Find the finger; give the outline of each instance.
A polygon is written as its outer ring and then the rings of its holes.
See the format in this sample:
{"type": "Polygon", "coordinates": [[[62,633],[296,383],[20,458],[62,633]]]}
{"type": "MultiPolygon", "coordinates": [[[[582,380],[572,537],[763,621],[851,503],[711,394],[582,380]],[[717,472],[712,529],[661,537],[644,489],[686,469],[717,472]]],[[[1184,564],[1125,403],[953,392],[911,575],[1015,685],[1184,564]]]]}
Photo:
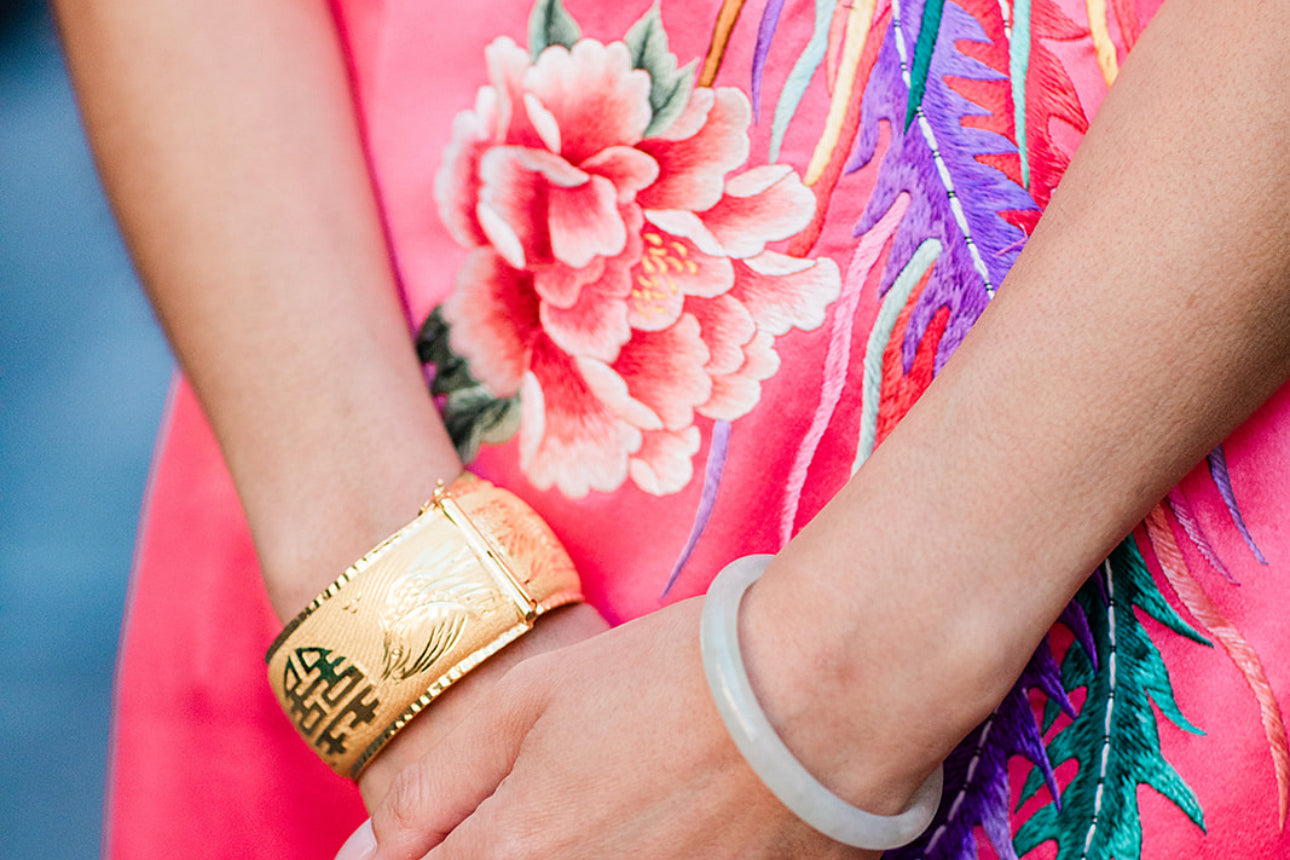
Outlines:
{"type": "Polygon", "coordinates": [[[439,845],[430,851],[422,860],[480,860],[484,858],[507,858],[511,860],[541,856],[537,842],[538,832],[505,823],[523,821],[525,816],[515,814],[514,798],[502,799],[504,791],[484,800],[475,811],[448,834],[439,845]],[[503,815],[501,810],[510,810],[510,815],[503,815]]]}
{"type": "Polygon", "coordinates": [[[421,857],[439,843],[492,793],[511,769],[523,740],[541,710],[535,707],[513,707],[490,713],[480,711],[468,717],[444,738],[431,753],[403,770],[395,779],[389,792],[373,812],[371,821],[378,848],[372,860],[410,860],[421,857]]]}

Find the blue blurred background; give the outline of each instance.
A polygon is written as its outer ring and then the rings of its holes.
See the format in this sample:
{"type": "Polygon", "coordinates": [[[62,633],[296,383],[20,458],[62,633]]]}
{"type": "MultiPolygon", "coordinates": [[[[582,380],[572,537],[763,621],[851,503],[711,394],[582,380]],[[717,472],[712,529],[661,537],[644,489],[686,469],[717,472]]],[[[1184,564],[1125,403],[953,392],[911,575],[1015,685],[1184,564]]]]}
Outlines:
{"type": "Polygon", "coordinates": [[[161,415],[172,362],[126,259],[86,151],[52,26],[42,3],[4,0],[0,5],[0,651],[8,667],[0,691],[0,735],[6,747],[0,767],[0,858],[92,858],[99,855],[112,678],[119,625],[152,442],[161,415]]]}

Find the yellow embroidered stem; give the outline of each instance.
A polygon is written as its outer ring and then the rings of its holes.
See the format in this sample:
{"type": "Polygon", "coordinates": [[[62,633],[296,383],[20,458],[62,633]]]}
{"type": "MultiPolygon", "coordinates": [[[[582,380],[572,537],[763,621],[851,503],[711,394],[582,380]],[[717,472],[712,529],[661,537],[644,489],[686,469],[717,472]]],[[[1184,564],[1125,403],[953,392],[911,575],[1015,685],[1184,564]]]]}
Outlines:
{"type": "Polygon", "coordinates": [[[697,83],[698,87],[712,87],[720,67],[733,30],[739,18],[745,0],[724,0],[717,19],[708,51],[697,83]]]}
{"type": "Polygon", "coordinates": [[[1106,0],[1086,0],[1091,36],[1095,48],[1098,64],[1105,82],[1109,86],[1118,75],[1118,66],[1116,48],[1111,38],[1107,22],[1108,10],[1106,0]]]}
{"type": "Polygon", "coordinates": [[[823,174],[839,141],[852,94],[861,57],[875,11],[876,0],[855,0],[848,15],[843,53],[823,132],[805,172],[804,183],[808,186],[815,184],[823,174]]]}

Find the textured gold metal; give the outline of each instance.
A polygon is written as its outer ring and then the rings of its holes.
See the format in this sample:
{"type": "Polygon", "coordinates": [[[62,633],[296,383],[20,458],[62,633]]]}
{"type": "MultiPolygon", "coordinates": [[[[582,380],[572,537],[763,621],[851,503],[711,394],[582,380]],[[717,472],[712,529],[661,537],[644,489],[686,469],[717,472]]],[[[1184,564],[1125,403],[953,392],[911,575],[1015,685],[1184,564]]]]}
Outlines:
{"type": "Polygon", "coordinates": [[[355,779],[373,756],[416,714],[462,676],[528,630],[543,612],[583,599],[577,574],[564,548],[542,519],[517,496],[465,473],[449,487],[440,486],[415,519],[357,561],[284,628],[266,654],[270,685],[298,732],[336,772],[355,779]]]}

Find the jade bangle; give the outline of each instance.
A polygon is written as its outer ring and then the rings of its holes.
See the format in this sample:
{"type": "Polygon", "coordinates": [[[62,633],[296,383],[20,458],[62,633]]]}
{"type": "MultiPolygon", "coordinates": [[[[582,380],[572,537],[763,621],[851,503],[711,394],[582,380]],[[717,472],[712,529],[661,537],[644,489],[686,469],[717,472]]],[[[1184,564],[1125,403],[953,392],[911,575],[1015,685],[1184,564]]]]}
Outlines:
{"type": "Polygon", "coordinates": [[[874,851],[899,847],[913,841],[929,826],[939,806],[943,775],[940,767],[923,783],[904,812],[891,816],[877,815],[855,807],[835,795],[811,775],[780,739],[757,701],[743,663],[737,632],[738,611],[744,592],[762,574],[773,555],[751,555],[734,560],[722,570],[710,586],[703,607],[701,625],[701,648],[706,677],[718,710],[737,748],[766,787],[793,813],[816,830],[842,844],[874,851]]]}

